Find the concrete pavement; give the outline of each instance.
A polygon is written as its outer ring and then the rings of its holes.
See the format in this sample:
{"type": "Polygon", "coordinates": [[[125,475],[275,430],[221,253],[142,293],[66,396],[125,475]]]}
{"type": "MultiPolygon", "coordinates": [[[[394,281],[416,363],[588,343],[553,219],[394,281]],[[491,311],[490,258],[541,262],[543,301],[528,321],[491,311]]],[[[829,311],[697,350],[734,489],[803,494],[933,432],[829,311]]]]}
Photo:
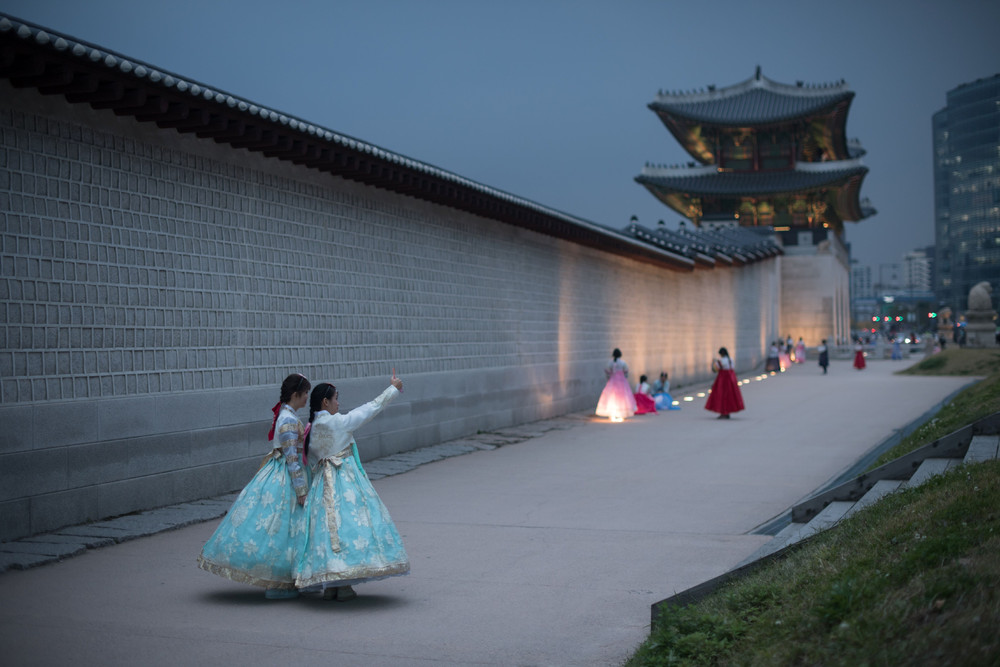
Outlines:
{"type": "Polygon", "coordinates": [[[211,521],[94,550],[56,564],[0,574],[0,652],[9,664],[269,665],[287,661],[340,665],[617,665],[625,659],[648,634],[650,604],[730,570],[770,538],[751,532],[844,471],[869,450],[964,385],[971,379],[895,376],[903,362],[876,361],[860,372],[837,360],[824,377],[814,362],[742,387],[748,409],[727,421],[717,421],[697,395],[679,411],[637,417],[619,425],[591,418],[562,420],[559,427],[496,449],[479,448],[373,482],[403,535],[412,563],[411,575],[358,586],[359,599],[344,604],[311,598],[268,603],[259,590],[198,571],[194,559],[218,522],[211,521]]]}

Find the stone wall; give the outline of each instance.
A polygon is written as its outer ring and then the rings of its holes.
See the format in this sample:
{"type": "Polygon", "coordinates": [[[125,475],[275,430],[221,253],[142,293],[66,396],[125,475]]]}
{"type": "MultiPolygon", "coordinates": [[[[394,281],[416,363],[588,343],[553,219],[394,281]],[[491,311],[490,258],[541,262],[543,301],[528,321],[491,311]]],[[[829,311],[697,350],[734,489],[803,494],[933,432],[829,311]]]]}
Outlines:
{"type": "Polygon", "coordinates": [[[268,448],[266,434],[280,381],[291,371],[338,384],[344,410],[370,399],[385,386],[394,367],[406,384],[402,397],[358,435],[363,458],[368,459],[506,426],[593,407],[604,383],[603,367],[613,346],[622,348],[635,376],[667,370],[676,385],[709,379],[709,360],[720,345],[728,346],[742,370],[760,365],[766,341],[777,334],[778,262],[771,260],[745,267],[678,273],[214,143],[0,83],[0,263],[0,539],[10,539],[67,525],[226,492],[243,486],[268,448]]]}
{"type": "Polygon", "coordinates": [[[785,254],[781,259],[781,319],[780,329],[782,337],[790,335],[796,342],[800,336],[809,348],[817,347],[824,338],[832,345],[839,341],[846,342],[850,340],[850,276],[846,249],[836,237],[831,236],[816,246],[809,244],[785,246],[785,254]]]}

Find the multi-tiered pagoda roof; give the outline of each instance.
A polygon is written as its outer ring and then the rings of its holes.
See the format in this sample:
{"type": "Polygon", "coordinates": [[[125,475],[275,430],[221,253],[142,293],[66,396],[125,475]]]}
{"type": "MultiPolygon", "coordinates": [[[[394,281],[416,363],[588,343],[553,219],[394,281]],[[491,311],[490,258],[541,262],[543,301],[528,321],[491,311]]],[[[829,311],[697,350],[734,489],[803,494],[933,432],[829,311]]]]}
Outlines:
{"type": "Polygon", "coordinates": [[[854,94],[843,81],[828,85],[782,84],[764,77],[758,67],[753,78],[726,88],[679,93],[661,92],[649,106],[695,161],[682,166],[647,165],[636,179],[669,207],[698,224],[704,219],[737,220],[743,225],[788,225],[794,227],[830,227],[839,232],[844,221],[859,221],[875,212],[860,196],[860,187],[867,169],[860,161],[865,149],[846,136],[846,119],[854,94]]]}

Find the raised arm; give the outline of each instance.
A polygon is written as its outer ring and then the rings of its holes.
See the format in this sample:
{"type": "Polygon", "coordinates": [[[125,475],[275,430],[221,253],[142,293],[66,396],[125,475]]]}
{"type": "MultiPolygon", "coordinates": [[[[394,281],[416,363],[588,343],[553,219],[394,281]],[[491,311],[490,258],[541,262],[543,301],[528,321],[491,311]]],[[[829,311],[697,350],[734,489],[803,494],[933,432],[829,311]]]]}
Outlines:
{"type": "MultiPolygon", "coordinates": [[[[340,416],[338,427],[350,432],[354,431],[364,425],[385,408],[399,393],[399,389],[395,384],[389,386],[375,399],[356,408],[345,414],[340,416]]],[[[398,378],[394,378],[401,386],[398,378]]]]}

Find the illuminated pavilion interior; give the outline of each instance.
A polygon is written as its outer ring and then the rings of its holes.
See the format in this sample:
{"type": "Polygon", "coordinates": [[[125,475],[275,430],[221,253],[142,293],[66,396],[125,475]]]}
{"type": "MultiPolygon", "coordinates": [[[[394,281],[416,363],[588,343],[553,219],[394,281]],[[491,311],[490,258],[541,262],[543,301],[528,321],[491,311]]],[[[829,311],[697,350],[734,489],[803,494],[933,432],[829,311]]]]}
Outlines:
{"type": "Polygon", "coordinates": [[[700,226],[702,222],[738,222],[742,226],[773,226],[777,232],[830,228],[840,237],[844,221],[857,222],[876,212],[858,193],[868,169],[859,161],[865,152],[858,141],[847,139],[845,129],[847,116],[854,94],[843,81],[829,85],[781,84],[764,77],[759,67],[752,78],[732,86],[681,93],[660,93],[649,106],[694,160],[683,166],[647,165],[635,179],[674,211],[700,226]]]}

